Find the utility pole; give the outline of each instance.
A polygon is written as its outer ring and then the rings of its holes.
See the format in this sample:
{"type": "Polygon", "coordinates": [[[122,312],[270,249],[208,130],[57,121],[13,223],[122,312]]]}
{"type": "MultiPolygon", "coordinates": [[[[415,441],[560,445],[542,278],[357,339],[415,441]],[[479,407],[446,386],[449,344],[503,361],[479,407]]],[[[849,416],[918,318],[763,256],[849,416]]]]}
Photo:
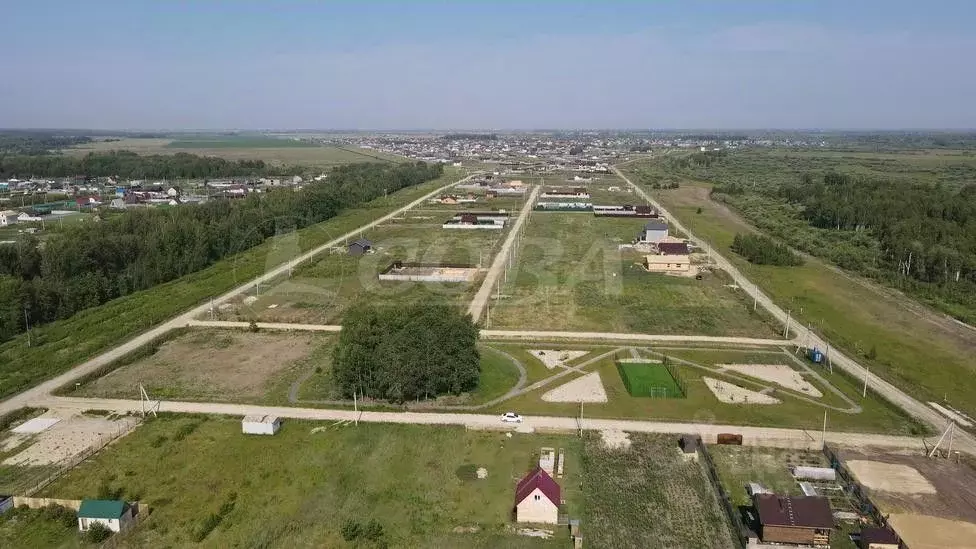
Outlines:
{"type": "Polygon", "coordinates": [[[788,314],[783,335],[784,339],[788,339],[789,335],[789,331],[791,320],[791,310],[788,309],[788,314]]]}
{"type": "Polygon", "coordinates": [[[30,329],[31,331],[29,316],[27,307],[24,307],[24,312],[26,329],[27,337],[27,347],[30,348],[31,346],[31,334],[30,329]]]}
{"type": "Polygon", "coordinates": [[[827,411],[825,408],[824,415],[823,425],[822,436],[822,448],[825,447],[825,437],[827,422],[827,411]]]}
{"type": "Polygon", "coordinates": [[[354,390],[354,405],[355,421],[355,425],[358,426],[358,416],[359,418],[358,407],[357,394],[358,390],[354,390]]]}
{"type": "Polygon", "coordinates": [[[865,366],[864,384],[863,387],[862,394],[862,398],[866,398],[867,384],[869,371],[869,367],[865,366]]]}

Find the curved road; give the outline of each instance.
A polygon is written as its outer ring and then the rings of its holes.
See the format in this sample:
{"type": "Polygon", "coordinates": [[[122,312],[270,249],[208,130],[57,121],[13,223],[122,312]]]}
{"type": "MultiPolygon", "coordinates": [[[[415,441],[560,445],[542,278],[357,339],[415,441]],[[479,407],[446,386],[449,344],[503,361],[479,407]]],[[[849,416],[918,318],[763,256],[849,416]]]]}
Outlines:
{"type": "MultiPolygon", "coordinates": [[[[949,420],[924,403],[917,400],[868,370],[852,359],[831,346],[830,359],[832,364],[860,380],[867,379],[867,384],[872,390],[881,395],[912,416],[930,425],[939,432],[947,427],[949,420]]],[[[747,279],[730,261],[711,248],[711,256],[718,267],[728,272],[735,282],[780,322],[785,325],[788,319],[788,314],[754,284],[747,279]]],[[[656,208],[676,228],[687,235],[690,241],[703,248],[710,248],[706,242],[697,237],[674,216],[639,186],[634,183],[615,166],[613,171],[650,204],[656,208]]],[[[798,322],[790,325],[790,329],[796,334],[796,341],[807,341],[810,345],[828,349],[828,342],[798,322]]],[[[960,429],[955,429],[954,447],[976,455],[976,438],[960,429]]]]}

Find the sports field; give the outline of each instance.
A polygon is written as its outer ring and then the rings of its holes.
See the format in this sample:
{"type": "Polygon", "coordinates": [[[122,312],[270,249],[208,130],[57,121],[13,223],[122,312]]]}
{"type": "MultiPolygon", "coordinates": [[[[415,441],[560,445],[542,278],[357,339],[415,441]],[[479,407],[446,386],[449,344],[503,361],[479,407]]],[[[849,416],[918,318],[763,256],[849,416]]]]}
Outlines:
{"type": "Polygon", "coordinates": [[[649,363],[623,363],[617,362],[617,368],[630,396],[641,397],[684,398],[686,395],[679,383],[665,365],[649,363]]]}

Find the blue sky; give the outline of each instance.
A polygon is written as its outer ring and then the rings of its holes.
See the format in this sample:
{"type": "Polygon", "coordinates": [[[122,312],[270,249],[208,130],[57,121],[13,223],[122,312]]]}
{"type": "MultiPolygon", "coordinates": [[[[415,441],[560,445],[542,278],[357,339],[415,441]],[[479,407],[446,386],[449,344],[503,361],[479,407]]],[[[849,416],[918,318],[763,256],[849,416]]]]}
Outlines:
{"type": "Polygon", "coordinates": [[[118,129],[302,129],[723,128],[976,128],[976,32],[976,2],[834,1],[825,0],[633,2],[430,2],[312,1],[34,0],[5,3],[0,13],[0,127],[62,127],[118,129]]]}

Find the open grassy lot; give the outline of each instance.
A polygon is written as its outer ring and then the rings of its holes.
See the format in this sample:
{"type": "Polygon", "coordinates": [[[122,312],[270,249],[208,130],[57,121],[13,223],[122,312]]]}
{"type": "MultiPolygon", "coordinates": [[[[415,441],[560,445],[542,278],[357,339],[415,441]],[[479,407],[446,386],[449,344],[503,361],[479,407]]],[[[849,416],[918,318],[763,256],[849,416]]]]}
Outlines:
{"type": "Polygon", "coordinates": [[[429,264],[455,264],[487,267],[503,240],[506,230],[448,230],[428,220],[414,218],[413,212],[407,212],[402,222],[385,224],[362,233],[373,245],[373,253],[357,256],[349,256],[345,247],[337,247],[333,253],[322,255],[312,263],[295,270],[290,278],[285,278],[275,285],[258,290],[219,311],[219,318],[233,320],[257,320],[279,322],[338,323],[343,312],[358,300],[386,303],[407,302],[437,299],[444,299],[465,307],[478,289],[480,276],[471,283],[380,281],[377,276],[396,260],[429,264]]]}
{"type": "Polygon", "coordinates": [[[274,397],[268,393],[277,387],[275,381],[281,376],[294,377],[295,371],[303,366],[314,367],[305,363],[322,346],[331,347],[336,337],[330,334],[265,332],[255,333],[232,330],[205,330],[191,331],[161,344],[150,354],[94,380],[72,392],[72,396],[112,398],[137,398],[142,384],[153,398],[201,400],[231,400],[237,402],[266,402],[274,397]]]}
{"type": "Polygon", "coordinates": [[[777,331],[760,316],[752,312],[751,303],[740,293],[725,286],[728,282],[723,273],[706,274],[703,280],[648,273],[639,266],[640,256],[619,249],[619,245],[631,242],[643,226],[641,219],[597,218],[587,213],[532,212],[520,249],[516,268],[508,276],[508,281],[501,290],[502,298],[492,304],[492,328],[528,328],[552,330],[580,330],[610,332],[668,333],[772,337],[777,331]]]}
{"type": "Polygon", "coordinates": [[[195,136],[175,138],[124,138],[118,141],[96,141],[65,150],[65,154],[82,155],[92,152],[101,152],[126,150],[145,155],[187,153],[203,156],[214,156],[230,160],[259,160],[283,166],[302,166],[326,168],[333,166],[358,162],[399,161],[404,159],[373,151],[322,145],[292,140],[260,136],[195,136]]]}
{"type": "Polygon", "coordinates": [[[690,183],[678,190],[654,191],[656,198],[697,235],[707,240],[784,308],[790,308],[794,318],[820,332],[833,344],[904,390],[924,401],[942,401],[945,397],[951,405],[972,415],[976,414],[976,365],[972,358],[976,342],[976,332],[955,323],[904,296],[808,256],[803,266],[786,268],[750,264],[729,250],[734,234],[756,230],[724,206],[708,199],[708,185],[690,183]],[[873,346],[877,355],[872,359],[867,355],[873,346]]]}
{"type": "Polygon", "coordinates": [[[721,512],[714,492],[706,479],[705,472],[698,463],[682,461],[674,437],[629,433],[632,445],[629,449],[609,449],[604,446],[599,434],[586,433],[583,443],[585,508],[582,528],[586,545],[591,547],[636,548],[664,547],[673,548],[732,548],[733,544],[726,518],[721,512]]]}
{"type": "Polygon", "coordinates": [[[38,548],[46,548],[67,549],[83,547],[96,547],[100,545],[87,543],[78,531],[75,511],[52,508],[54,507],[32,510],[25,507],[11,510],[0,515],[0,546],[4,547],[29,549],[38,548]]]}
{"type": "Polygon", "coordinates": [[[275,437],[241,436],[239,419],[163,416],[146,424],[46,488],[44,495],[75,498],[92,496],[104,485],[127,499],[138,499],[154,508],[150,518],[122,540],[121,547],[178,547],[200,542],[205,547],[349,547],[339,532],[345,522],[377,520],[383,528],[382,538],[390,548],[451,547],[517,548],[566,546],[568,535],[560,527],[557,539],[546,541],[514,535],[509,528],[515,482],[531,467],[541,446],[561,448],[567,453],[566,476],[560,480],[568,514],[579,517],[582,509],[580,443],[575,437],[516,434],[512,439],[499,432],[469,432],[454,428],[364,424],[334,428],[325,423],[289,421],[275,437]],[[480,480],[473,473],[479,466],[487,469],[488,477],[480,480]],[[209,530],[211,513],[219,517],[209,530]],[[463,528],[475,528],[475,532],[461,533],[463,528]]]}
{"type": "MultiPolygon", "coordinates": [[[[807,375],[803,377],[821,391],[824,397],[815,398],[754,378],[720,370],[713,363],[683,359],[664,350],[682,381],[686,394],[685,398],[633,396],[628,389],[612,354],[590,364],[583,370],[598,373],[608,398],[607,403],[586,403],[583,412],[586,417],[613,418],[632,418],[798,428],[817,430],[822,427],[824,410],[828,409],[828,429],[838,431],[871,432],[911,435],[923,432],[923,428],[908,418],[900,411],[870,392],[863,399],[856,383],[837,373],[820,372],[827,384],[807,375]],[[782,402],[777,404],[724,403],[718,400],[703,380],[705,376],[731,383],[752,391],[765,391],[782,402]],[[847,396],[861,410],[853,409],[850,403],[832,391],[831,386],[847,396]]],[[[497,412],[512,410],[525,414],[578,416],[579,403],[546,402],[541,398],[544,393],[574,379],[565,377],[552,383],[505,401],[491,408],[497,412]]],[[[797,367],[786,352],[771,353],[766,362],[797,367]]],[[[738,359],[734,351],[724,351],[725,362],[738,359]]],[[[662,359],[662,354],[641,350],[647,358],[662,359]]],[[[755,351],[744,351],[740,357],[754,356],[755,351]]],[[[648,364],[636,364],[631,366],[646,368],[648,364]]]]}
{"type": "Polygon", "coordinates": [[[32,330],[32,346],[28,347],[26,334],[0,344],[0,399],[24,389],[43,379],[54,376],[163,320],[256,277],[268,269],[368,222],[459,178],[457,172],[449,171],[437,180],[402,190],[357,208],[350,209],[327,221],[269,241],[221,261],[205,269],[171,282],[117,299],[98,307],[82,311],[69,319],[50,323],[32,330]],[[289,243],[289,251],[283,253],[279,246],[282,241],[289,243]]]}

